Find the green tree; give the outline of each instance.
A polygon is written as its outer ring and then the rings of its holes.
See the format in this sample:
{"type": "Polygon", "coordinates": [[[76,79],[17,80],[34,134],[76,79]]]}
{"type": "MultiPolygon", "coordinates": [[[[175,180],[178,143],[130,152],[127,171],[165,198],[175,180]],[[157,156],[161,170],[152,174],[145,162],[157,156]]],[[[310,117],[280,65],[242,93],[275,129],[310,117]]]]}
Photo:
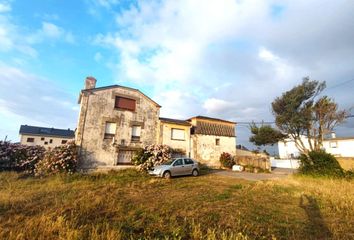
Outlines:
{"type": "Polygon", "coordinates": [[[275,129],[269,125],[263,125],[263,124],[259,127],[254,123],[253,122],[250,126],[251,133],[254,134],[249,138],[250,142],[251,142],[258,146],[272,145],[283,139],[288,136],[279,131],[280,130],[275,129]]]}
{"type": "Polygon", "coordinates": [[[325,135],[333,131],[334,127],[344,121],[348,111],[342,110],[338,110],[338,105],[334,101],[334,100],[326,96],[319,97],[319,94],[326,88],[326,83],[308,79],[306,76],[301,84],[282,94],[282,96],[275,99],[272,104],[272,108],[277,127],[293,139],[297,147],[302,153],[307,155],[309,151],[317,151],[322,148],[323,140],[325,135]],[[307,147],[304,141],[308,142],[307,147]],[[307,140],[304,140],[303,136],[305,136],[307,140]]]}

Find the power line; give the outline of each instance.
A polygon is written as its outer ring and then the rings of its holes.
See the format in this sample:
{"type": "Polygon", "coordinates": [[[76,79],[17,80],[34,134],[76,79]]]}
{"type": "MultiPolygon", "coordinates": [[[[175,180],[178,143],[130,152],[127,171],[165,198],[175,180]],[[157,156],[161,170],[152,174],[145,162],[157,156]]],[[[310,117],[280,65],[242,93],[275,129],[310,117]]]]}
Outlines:
{"type": "Polygon", "coordinates": [[[352,80],[348,80],[341,83],[339,83],[335,85],[329,87],[324,90],[324,91],[327,90],[335,88],[346,84],[354,81],[354,79],[350,79],[352,80]]]}

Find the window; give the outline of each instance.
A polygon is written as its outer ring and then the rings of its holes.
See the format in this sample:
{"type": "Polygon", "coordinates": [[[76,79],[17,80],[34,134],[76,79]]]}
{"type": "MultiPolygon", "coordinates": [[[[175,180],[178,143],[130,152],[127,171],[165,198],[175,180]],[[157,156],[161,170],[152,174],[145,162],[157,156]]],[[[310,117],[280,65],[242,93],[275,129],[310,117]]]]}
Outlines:
{"type": "Polygon", "coordinates": [[[43,137],[42,136],[41,141],[44,141],[46,139],[43,137]]]}
{"type": "Polygon", "coordinates": [[[218,138],[216,138],[215,143],[218,147],[220,144],[220,139],[218,138]]]}
{"type": "Polygon", "coordinates": [[[106,122],[105,129],[104,139],[111,139],[115,136],[116,130],[116,123],[110,122],[106,122]]]}
{"type": "Polygon", "coordinates": [[[34,138],[29,138],[31,137],[27,138],[27,142],[34,142],[34,138]]]}
{"type": "Polygon", "coordinates": [[[132,141],[138,142],[139,140],[140,142],[141,130],[141,126],[132,126],[132,141]]]}
{"type": "Polygon", "coordinates": [[[48,142],[44,142],[44,145],[48,145],[48,142]]]}
{"type": "Polygon", "coordinates": [[[185,159],[184,160],[186,165],[194,164],[193,160],[192,160],[188,158],[187,158],[185,159]]]}
{"type": "Polygon", "coordinates": [[[63,140],[62,139],[61,144],[66,144],[67,142],[67,140],[63,140]]]}
{"type": "Polygon", "coordinates": [[[171,131],[171,139],[174,140],[185,140],[185,130],[181,129],[172,128],[171,131]]]}
{"type": "Polygon", "coordinates": [[[51,143],[49,144],[53,143],[53,139],[50,139],[49,143],[51,143]]]}
{"type": "Polygon", "coordinates": [[[136,107],[136,100],[123,97],[121,97],[117,96],[115,99],[115,108],[117,108],[131,111],[135,111],[136,107]]]}
{"type": "Polygon", "coordinates": [[[183,165],[183,163],[182,159],[178,159],[174,162],[173,166],[179,166],[183,165]]]}
{"type": "Polygon", "coordinates": [[[337,142],[330,142],[330,148],[337,148],[337,142]]]}

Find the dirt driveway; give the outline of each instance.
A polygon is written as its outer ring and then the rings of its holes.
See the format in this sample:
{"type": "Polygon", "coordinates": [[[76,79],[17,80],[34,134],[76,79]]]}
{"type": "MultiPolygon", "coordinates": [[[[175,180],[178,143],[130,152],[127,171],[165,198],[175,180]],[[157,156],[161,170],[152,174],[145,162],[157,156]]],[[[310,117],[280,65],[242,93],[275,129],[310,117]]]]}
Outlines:
{"type": "Polygon", "coordinates": [[[258,173],[240,172],[236,172],[225,170],[215,170],[211,173],[213,174],[230,177],[239,178],[252,181],[268,180],[273,179],[280,179],[285,178],[289,175],[294,173],[296,171],[292,169],[283,169],[277,168],[272,170],[272,173],[258,173]]]}

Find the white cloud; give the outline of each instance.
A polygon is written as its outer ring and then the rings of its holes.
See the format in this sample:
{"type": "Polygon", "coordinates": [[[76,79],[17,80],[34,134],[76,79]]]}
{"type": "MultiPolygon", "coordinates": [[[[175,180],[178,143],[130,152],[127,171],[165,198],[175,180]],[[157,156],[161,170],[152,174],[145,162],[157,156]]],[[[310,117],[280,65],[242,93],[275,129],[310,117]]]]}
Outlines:
{"type": "MultiPolygon", "coordinates": [[[[12,126],[10,129],[14,129],[18,128],[20,124],[39,124],[44,126],[64,128],[72,127],[70,128],[76,127],[77,111],[76,96],[72,96],[56,85],[52,82],[24,71],[18,68],[12,67],[2,63],[0,63],[0,115],[1,119],[5,119],[6,124],[12,126]],[[13,126],[16,122],[17,127],[13,126]]],[[[0,134],[6,134],[6,131],[0,131],[0,134]]],[[[13,131],[12,133],[8,133],[14,139],[13,131]]]]}
{"type": "Polygon", "coordinates": [[[9,3],[3,2],[2,4],[0,1],[0,13],[3,13],[11,11],[12,9],[9,3]]]}
{"type": "MultiPolygon", "coordinates": [[[[275,97],[299,83],[304,76],[309,76],[315,79],[324,80],[333,85],[339,79],[349,79],[353,77],[354,51],[354,16],[352,12],[354,8],[354,2],[350,1],[341,2],[308,0],[298,1],[259,0],[241,1],[226,0],[194,1],[187,0],[173,1],[138,1],[127,10],[121,10],[116,17],[118,31],[98,34],[95,43],[116,49],[119,60],[116,64],[114,75],[119,76],[119,81],[132,82],[138,85],[153,88],[155,99],[160,100],[163,107],[161,111],[172,116],[184,116],[200,114],[206,114],[238,121],[263,120],[270,121],[272,117],[270,104],[275,97]],[[280,7],[281,14],[274,14],[273,8],[274,4],[280,7]]],[[[340,102],[345,104],[351,101],[350,93],[341,95],[340,102]]]]}
{"type": "Polygon", "coordinates": [[[28,42],[32,44],[36,44],[41,43],[46,40],[48,39],[55,40],[63,40],[68,43],[74,43],[75,41],[74,35],[70,32],[69,32],[58,26],[52,23],[44,21],[43,23],[42,21],[42,27],[34,34],[29,36],[28,38],[28,42]]]}
{"type": "Polygon", "coordinates": [[[203,109],[204,107],[209,115],[210,114],[216,115],[224,112],[236,107],[237,105],[233,103],[220,99],[212,98],[210,98],[206,100],[203,105],[203,109]]]}

